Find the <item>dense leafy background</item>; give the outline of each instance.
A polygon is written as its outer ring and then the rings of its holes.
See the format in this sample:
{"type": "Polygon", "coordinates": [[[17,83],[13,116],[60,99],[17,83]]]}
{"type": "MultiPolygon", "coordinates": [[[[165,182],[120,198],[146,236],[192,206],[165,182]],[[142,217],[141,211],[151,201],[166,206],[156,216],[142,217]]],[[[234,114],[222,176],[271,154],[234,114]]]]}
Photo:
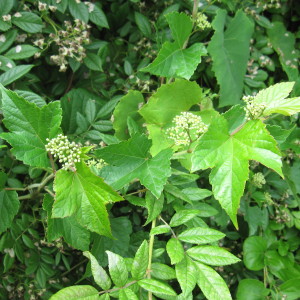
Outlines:
{"type": "MultiPolygon", "coordinates": [[[[300,96],[299,57],[299,36],[300,4],[296,1],[236,1],[232,0],[200,1],[198,11],[206,14],[210,27],[192,27],[193,1],[187,0],[156,1],[122,0],[87,1],[63,0],[44,0],[43,3],[57,7],[56,11],[39,9],[38,1],[1,0],[0,8],[0,84],[15,92],[4,92],[1,99],[0,200],[0,299],[47,299],[62,288],[74,285],[91,285],[95,287],[73,287],[68,297],[83,292],[98,298],[98,290],[124,286],[131,278],[140,282],[111,295],[123,299],[147,299],[146,290],[154,293],[158,299],[231,299],[245,300],[260,299],[297,299],[299,295],[300,225],[299,201],[300,147],[299,109],[293,97],[300,96]],[[164,134],[175,115],[190,109],[196,111],[201,100],[201,116],[211,129],[194,151],[208,156],[206,162],[198,161],[197,157],[183,156],[171,161],[170,141],[164,134]],[[93,159],[104,159],[108,166],[87,168],[83,163],[75,174],[60,169],[54,182],[47,174],[52,168],[45,149],[46,139],[54,137],[62,130],[71,140],[86,146],[94,145],[93,159]],[[239,106],[242,97],[283,81],[294,81],[295,85],[275,86],[266,115],[273,113],[266,123],[251,121],[242,129],[245,133],[252,126],[258,134],[252,138],[269,140],[267,156],[259,155],[256,148],[245,141],[242,134],[231,139],[230,133],[242,123],[245,111],[239,106]],[[83,48],[73,44],[74,55],[65,56],[66,60],[58,65],[52,57],[63,53],[53,37],[70,21],[73,25],[76,18],[88,24],[89,39],[86,43],[78,38],[83,48]],[[242,177],[242,182],[232,183],[232,190],[223,191],[221,182],[215,180],[217,171],[223,168],[242,177]],[[154,239],[152,279],[144,278],[149,250],[148,239],[154,239]],[[221,134],[226,142],[217,150],[225,154],[217,158],[212,154],[215,131],[221,134]],[[243,155],[238,169],[227,169],[235,152],[243,155]],[[69,199],[68,205],[58,197],[52,210],[54,192],[69,199]],[[288,109],[280,102],[292,91],[288,109]],[[228,206],[224,195],[232,195],[233,206],[228,206]],[[257,173],[263,173],[265,183],[257,183],[257,173]],[[91,218],[88,224],[83,215],[88,212],[91,218]],[[250,149],[248,153],[243,152],[242,144],[250,149]],[[100,206],[92,199],[104,200],[100,206]],[[279,166],[282,154],[282,174],[279,166]],[[84,52],[86,57],[76,60],[84,52]],[[220,119],[215,117],[226,111],[220,119]],[[245,185],[245,193],[239,192],[245,185]],[[118,190],[118,194],[107,184],[118,190]],[[110,221],[111,230],[106,229],[110,221]]],[[[62,43],[71,43],[65,36],[62,43]]]]}

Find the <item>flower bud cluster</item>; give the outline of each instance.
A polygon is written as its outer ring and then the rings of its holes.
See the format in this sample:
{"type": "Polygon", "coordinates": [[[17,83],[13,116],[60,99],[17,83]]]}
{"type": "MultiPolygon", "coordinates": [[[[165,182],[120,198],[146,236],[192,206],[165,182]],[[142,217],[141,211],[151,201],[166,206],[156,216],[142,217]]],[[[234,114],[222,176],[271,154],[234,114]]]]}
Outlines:
{"type": "Polygon", "coordinates": [[[58,158],[60,163],[62,163],[62,168],[66,170],[69,169],[76,170],[75,163],[80,162],[81,160],[81,149],[80,145],[79,145],[74,142],[71,143],[66,136],[60,134],[55,138],[51,139],[47,139],[48,143],[46,146],[46,150],[50,152],[55,158],[58,158]]]}
{"type": "Polygon", "coordinates": [[[211,23],[207,20],[207,16],[204,14],[200,12],[198,14],[197,12],[197,17],[195,21],[196,22],[196,26],[202,31],[205,31],[203,30],[207,29],[211,28],[211,23]]]}
{"type": "Polygon", "coordinates": [[[198,139],[200,135],[206,132],[209,127],[202,121],[201,117],[189,112],[182,112],[181,114],[174,117],[173,122],[176,126],[166,129],[166,133],[170,139],[174,140],[176,146],[184,146],[188,145],[198,139]]]}
{"type": "Polygon", "coordinates": [[[93,167],[99,170],[106,166],[108,164],[102,159],[91,159],[89,160],[88,160],[86,164],[88,165],[86,166],[93,167]]]}
{"type": "Polygon", "coordinates": [[[255,97],[253,96],[245,96],[242,98],[246,105],[244,108],[244,109],[246,113],[246,120],[250,120],[259,119],[262,115],[266,107],[267,107],[265,103],[256,103],[254,100],[255,97]]]}
{"type": "Polygon", "coordinates": [[[256,173],[255,173],[252,178],[253,185],[259,188],[263,188],[262,187],[266,182],[266,181],[263,174],[260,172],[256,173]]]}
{"type": "MultiPolygon", "coordinates": [[[[83,45],[90,44],[89,33],[90,26],[86,24],[82,21],[78,19],[75,19],[75,24],[70,23],[72,22],[66,21],[64,22],[65,30],[61,30],[56,34],[52,33],[48,36],[50,36],[50,43],[53,42],[60,48],[58,49],[59,55],[52,55],[50,58],[52,62],[60,67],[60,72],[66,72],[68,63],[67,58],[74,58],[77,62],[82,62],[86,55],[85,47],[84,49],[83,45]]],[[[35,42],[39,43],[38,44],[39,47],[42,43],[40,40],[35,42]]]]}

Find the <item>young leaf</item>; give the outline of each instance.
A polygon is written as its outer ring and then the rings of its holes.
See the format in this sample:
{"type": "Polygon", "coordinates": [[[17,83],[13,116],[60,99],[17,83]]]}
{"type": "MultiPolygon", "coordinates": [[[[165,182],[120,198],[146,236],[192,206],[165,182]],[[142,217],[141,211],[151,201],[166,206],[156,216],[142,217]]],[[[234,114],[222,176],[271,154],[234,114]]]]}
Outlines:
{"type": "Polygon", "coordinates": [[[151,229],[150,234],[151,235],[155,235],[167,233],[170,231],[170,227],[166,225],[159,225],[161,226],[157,226],[151,229]]]}
{"type": "Polygon", "coordinates": [[[113,189],[104,183],[102,179],[93,174],[87,166],[83,162],[76,164],[77,172],[72,172],[61,169],[56,174],[54,185],[54,189],[56,193],[55,201],[53,206],[52,217],[57,218],[64,218],[76,214],[76,217],[80,224],[92,231],[111,237],[111,231],[107,212],[105,206],[106,203],[119,201],[123,200],[113,189]]]}
{"type": "Polygon", "coordinates": [[[208,300],[222,299],[223,300],[231,300],[232,298],[226,283],[222,278],[214,269],[199,262],[194,262],[198,272],[197,283],[203,293],[208,300]]]}
{"type": "Polygon", "coordinates": [[[285,115],[292,115],[300,111],[300,97],[292,98],[287,98],[294,86],[294,82],[282,82],[269,87],[269,88],[260,91],[255,97],[253,101],[256,103],[266,103],[266,108],[263,113],[264,116],[268,116],[274,113],[279,113],[285,115]]]}
{"type": "Polygon", "coordinates": [[[184,209],[174,214],[170,222],[170,226],[173,227],[175,227],[185,223],[195,217],[199,214],[199,211],[197,210],[188,209],[184,209]]]}
{"type": "Polygon", "coordinates": [[[141,116],[138,114],[139,106],[144,103],[144,99],[142,93],[138,91],[134,91],[130,90],[124,97],[122,97],[120,101],[116,107],[113,114],[114,118],[113,127],[115,131],[115,135],[122,140],[129,138],[129,134],[127,124],[128,117],[131,117],[134,121],[138,122],[141,120],[141,116]]]}
{"type": "Polygon", "coordinates": [[[248,178],[248,160],[255,160],[274,170],[282,176],[281,165],[282,165],[280,153],[276,146],[276,142],[265,128],[266,125],[259,120],[254,120],[247,122],[241,130],[234,134],[229,134],[228,125],[224,117],[220,116],[214,120],[206,133],[200,138],[199,143],[192,156],[192,169],[194,170],[210,168],[214,168],[210,174],[210,182],[213,187],[213,192],[215,197],[220,203],[230,217],[236,227],[238,226],[236,216],[240,199],[243,194],[245,183],[248,178]]]}
{"type": "Polygon", "coordinates": [[[144,278],[145,274],[146,274],[148,262],[149,254],[149,247],[147,241],[143,241],[143,242],[137,251],[133,261],[132,266],[131,272],[133,279],[138,280],[144,278]]]}
{"type": "Polygon", "coordinates": [[[104,269],[100,266],[97,260],[90,252],[86,251],[82,253],[85,256],[91,261],[91,268],[94,280],[95,280],[96,284],[104,290],[106,290],[110,289],[111,285],[111,280],[104,269]]]}
{"type": "Polygon", "coordinates": [[[174,238],[172,238],[167,242],[166,249],[171,261],[171,264],[176,264],[182,261],[184,257],[184,251],[183,247],[181,243],[178,239],[174,238]]]}
{"type": "Polygon", "coordinates": [[[163,193],[157,200],[157,198],[153,196],[150,192],[147,192],[145,197],[146,203],[146,207],[148,211],[148,215],[145,225],[149,224],[152,221],[160,214],[163,208],[164,202],[164,198],[163,193]]]}
{"type": "Polygon", "coordinates": [[[241,260],[226,250],[222,248],[215,246],[196,246],[187,250],[187,254],[194,259],[206,264],[216,266],[220,266],[232,264],[236,263],[240,261],[241,260]]]}
{"type": "Polygon", "coordinates": [[[243,258],[245,266],[250,270],[252,270],[257,271],[262,269],[265,265],[264,261],[265,257],[265,253],[267,249],[267,243],[265,239],[259,236],[251,236],[246,239],[243,245],[244,258],[243,256],[243,258]]]}
{"type": "Polygon", "coordinates": [[[202,244],[211,243],[221,239],[226,236],[222,232],[209,228],[193,227],[195,228],[188,229],[184,231],[178,235],[178,239],[184,242],[199,244],[202,244]]]}
{"type": "Polygon", "coordinates": [[[156,93],[151,96],[146,104],[140,109],[139,113],[143,116],[147,123],[147,128],[149,132],[149,136],[152,141],[151,154],[154,155],[158,153],[163,149],[171,147],[173,143],[172,140],[167,137],[165,133],[165,129],[171,126],[174,117],[182,112],[190,109],[195,104],[201,103],[202,95],[202,90],[195,82],[191,82],[184,80],[178,79],[172,83],[163,85],[158,89],[156,93]]]}
{"type": "Polygon", "coordinates": [[[12,152],[16,157],[17,159],[21,160],[26,164],[33,166],[46,168],[50,166],[50,165],[45,146],[48,142],[45,140],[48,138],[53,138],[60,132],[61,114],[61,110],[59,102],[53,102],[40,108],[34,104],[27,101],[13,92],[2,88],[2,97],[4,120],[5,127],[12,132],[2,133],[1,137],[11,144],[13,148],[12,152]]]}
{"type": "Polygon", "coordinates": [[[99,295],[97,294],[99,293],[94,287],[87,285],[79,285],[77,286],[73,286],[65,288],[64,288],[52,296],[51,296],[49,300],[67,300],[65,299],[72,300],[76,300],[80,299],[85,300],[98,300],[99,295]]]}
{"type": "Polygon", "coordinates": [[[126,266],[126,264],[124,258],[116,254],[106,250],[107,256],[108,254],[109,272],[111,277],[114,283],[117,287],[122,287],[126,285],[128,278],[128,272],[126,266]]]}
{"type": "Polygon", "coordinates": [[[8,191],[4,190],[0,192],[0,208],[1,206],[0,213],[0,233],[4,232],[6,229],[11,227],[12,223],[13,220],[19,209],[20,204],[17,193],[14,191],[8,191]]]}
{"type": "Polygon", "coordinates": [[[221,107],[229,105],[239,104],[243,89],[244,74],[245,76],[249,54],[249,49],[250,41],[253,31],[253,24],[243,11],[239,10],[228,25],[226,31],[224,31],[226,16],[226,10],[218,9],[214,20],[212,24],[215,32],[208,46],[208,51],[212,57],[213,63],[213,71],[215,72],[220,88],[220,95],[219,106],[221,107]]]}
{"type": "Polygon", "coordinates": [[[55,240],[62,236],[63,236],[66,242],[75,248],[84,251],[89,249],[90,239],[90,232],[79,224],[74,216],[67,217],[58,219],[52,218],[52,212],[53,198],[47,193],[44,198],[43,205],[43,209],[47,211],[47,217],[48,215],[47,223],[48,227],[47,228],[47,240],[50,242],[55,240]]]}
{"type": "Polygon", "coordinates": [[[164,283],[157,280],[151,279],[143,279],[137,282],[143,288],[148,291],[155,293],[172,296],[176,296],[176,293],[171,287],[164,283]]]}
{"type": "Polygon", "coordinates": [[[175,279],[176,278],[176,274],[173,268],[172,268],[167,265],[159,263],[152,263],[151,268],[151,276],[152,276],[158,279],[165,280],[175,279]]]}
{"type": "Polygon", "coordinates": [[[201,61],[201,57],[207,53],[203,44],[199,43],[195,43],[187,49],[185,43],[192,31],[193,23],[191,19],[185,13],[172,12],[166,16],[167,20],[172,31],[172,34],[175,41],[173,43],[165,42],[162,47],[153,63],[152,63],[140,71],[149,72],[158,76],[171,77],[179,77],[189,79],[193,74],[197,66],[201,61]]]}
{"type": "Polygon", "coordinates": [[[124,288],[126,289],[121,289],[119,292],[119,299],[122,300],[139,300],[135,293],[129,288],[124,288]]]}
{"type": "Polygon", "coordinates": [[[176,277],[180,285],[182,292],[186,295],[187,295],[192,292],[195,287],[198,275],[193,262],[189,257],[185,256],[183,260],[177,264],[175,265],[176,277]]]}
{"type": "Polygon", "coordinates": [[[155,156],[150,158],[148,153],[152,142],[144,135],[135,135],[130,139],[115,145],[111,145],[95,151],[95,155],[103,159],[108,163],[114,165],[103,168],[103,173],[109,184],[116,189],[119,189],[136,178],[140,179],[141,183],[147,187],[151,191],[155,197],[159,198],[167,179],[171,175],[170,164],[170,159],[172,155],[172,149],[165,149],[155,156]]]}

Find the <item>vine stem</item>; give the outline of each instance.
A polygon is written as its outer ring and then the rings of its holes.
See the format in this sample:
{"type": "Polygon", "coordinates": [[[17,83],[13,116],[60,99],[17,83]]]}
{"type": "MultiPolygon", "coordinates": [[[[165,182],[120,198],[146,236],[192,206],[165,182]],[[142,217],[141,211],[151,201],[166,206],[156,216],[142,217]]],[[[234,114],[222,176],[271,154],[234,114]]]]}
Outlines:
{"type": "Polygon", "coordinates": [[[194,2],[192,14],[192,18],[195,20],[197,16],[199,1],[200,0],[194,0],[194,2]]]}
{"type": "MultiPolygon", "coordinates": [[[[153,252],[154,239],[154,235],[151,235],[149,241],[149,257],[147,271],[147,276],[150,280],[151,276],[152,258],[153,252]]],[[[152,222],[151,229],[152,229],[156,227],[156,217],[152,222]]],[[[152,292],[149,291],[148,294],[148,300],[152,300],[152,292]]]]}

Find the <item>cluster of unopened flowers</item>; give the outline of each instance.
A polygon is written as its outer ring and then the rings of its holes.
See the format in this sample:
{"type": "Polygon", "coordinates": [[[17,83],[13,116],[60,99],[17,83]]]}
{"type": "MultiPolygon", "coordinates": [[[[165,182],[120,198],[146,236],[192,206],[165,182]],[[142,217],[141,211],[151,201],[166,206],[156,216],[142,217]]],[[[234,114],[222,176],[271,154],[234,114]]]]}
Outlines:
{"type": "Polygon", "coordinates": [[[176,125],[167,129],[166,133],[170,139],[172,139],[177,146],[187,146],[192,142],[198,139],[201,135],[207,131],[208,127],[202,120],[201,117],[194,114],[190,112],[182,112],[181,114],[174,117],[173,122],[176,125]]]}
{"type": "Polygon", "coordinates": [[[265,103],[258,103],[254,101],[255,97],[253,96],[245,96],[242,98],[246,105],[244,108],[244,109],[246,113],[246,120],[252,120],[257,119],[261,117],[264,111],[267,106],[265,103]]]}
{"type": "Polygon", "coordinates": [[[198,15],[197,16],[195,22],[197,27],[202,31],[206,29],[207,29],[211,28],[211,23],[207,20],[207,16],[204,14],[200,12],[196,14],[198,15]]]}
{"type": "Polygon", "coordinates": [[[55,138],[51,139],[47,139],[47,145],[45,146],[47,151],[49,151],[54,157],[59,159],[59,161],[62,165],[62,168],[66,170],[70,169],[74,171],[76,170],[76,168],[75,164],[81,161],[81,145],[77,144],[74,142],[70,142],[67,137],[61,134],[60,134],[55,138]]]}

